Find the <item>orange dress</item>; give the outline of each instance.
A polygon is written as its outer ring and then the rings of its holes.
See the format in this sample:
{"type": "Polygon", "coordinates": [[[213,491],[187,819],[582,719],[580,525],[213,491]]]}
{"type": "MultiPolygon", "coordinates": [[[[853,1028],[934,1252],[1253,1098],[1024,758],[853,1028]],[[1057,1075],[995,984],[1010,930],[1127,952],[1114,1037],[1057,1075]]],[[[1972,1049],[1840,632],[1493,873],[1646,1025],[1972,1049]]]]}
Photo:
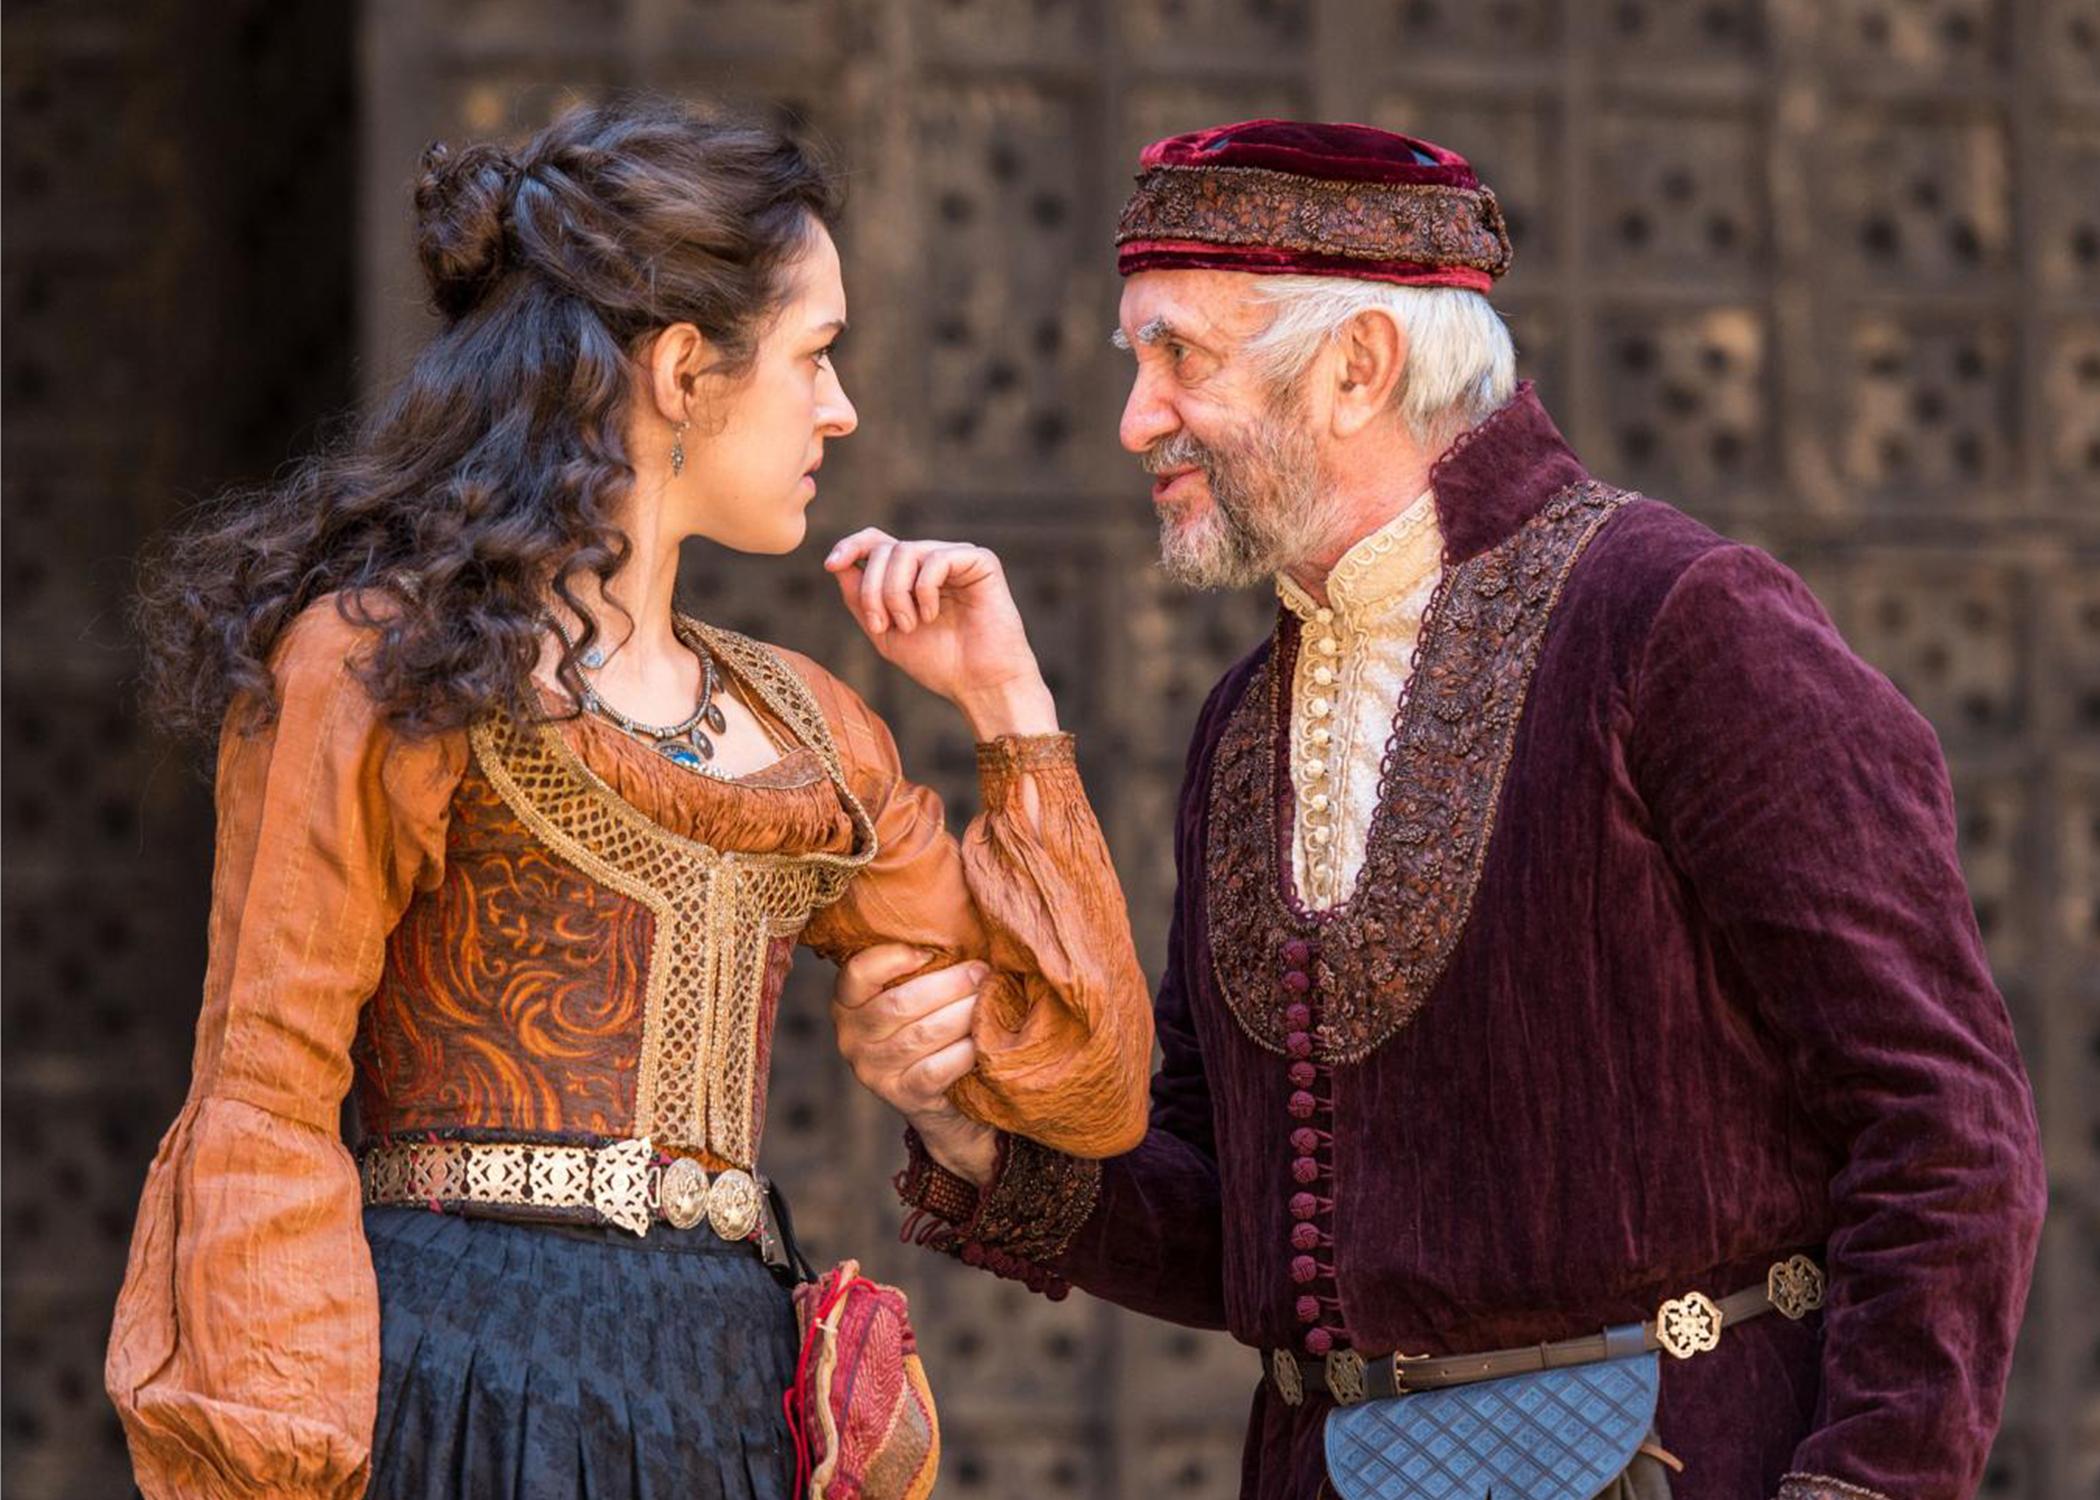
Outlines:
{"type": "Polygon", "coordinates": [[[980,749],[985,809],[959,840],[947,831],[938,797],[904,779],[889,731],[853,692],[807,659],[712,630],[708,639],[748,699],[798,747],[756,775],[732,782],[689,773],[593,718],[405,739],[387,729],[353,670],[361,633],[324,600],[295,621],[276,654],[281,711],[265,732],[222,736],[209,963],[189,1097],[150,1167],[105,1371],[147,1496],[357,1496],[367,1482],[378,1375],[379,1313],[357,1166],[338,1134],[341,1104],[355,1086],[362,1128],[380,1135],[461,1127],[563,1138],[642,1138],[715,1167],[756,1165],[775,1002],[796,942],[837,960],[876,943],[906,941],[946,962],[981,957],[994,967],[977,1020],[980,1065],[955,1093],[970,1114],[1077,1154],[1114,1155],[1143,1135],[1151,1008],[1106,848],[1079,782],[1068,736],[1003,740],[980,749]],[[1015,807],[1024,779],[1035,788],[1033,817],[1015,807]]]}

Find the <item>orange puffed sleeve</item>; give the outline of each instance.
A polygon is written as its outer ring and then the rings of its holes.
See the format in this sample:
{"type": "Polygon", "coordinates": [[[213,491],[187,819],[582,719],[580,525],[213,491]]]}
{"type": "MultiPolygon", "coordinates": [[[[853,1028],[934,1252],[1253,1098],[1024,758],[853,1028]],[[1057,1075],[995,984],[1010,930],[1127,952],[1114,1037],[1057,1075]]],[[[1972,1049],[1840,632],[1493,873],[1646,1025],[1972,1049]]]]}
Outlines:
{"type": "Polygon", "coordinates": [[[216,785],[218,824],[206,981],[188,1101],[160,1145],[147,1177],[108,1352],[105,1381],[125,1425],[139,1487],[153,1500],[235,1497],[355,1497],[366,1489],[378,1378],[378,1304],[354,1164],[338,1135],[339,1110],[351,1078],[349,1051],[359,1010],[380,975],[386,937],[415,893],[441,875],[447,807],[466,760],[463,734],[410,742],[388,732],[349,663],[362,635],[323,599],[289,628],[275,658],[282,709],[271,728],[250,736],[229,725],[221,740],[216,785]]]}
{"type": "Polygon", "coordinates": [[[840,747],[849,782],[876,822],[879,850],[842,899],[811,922],[804,941],[836,961],[877,943],[902,942],[940,955],[930,967],[981,958],[994,969],[976,1014],[977,1067],[952,1092],[958,1106],[973,1117],[1073,1155],[1103,1157],[1131,1150],[1145,1135],[1153,1037],[1151,1000],[1108,849],[1081,783],[1070,735],[1002,738],[978,749],[984,809],[958,839],[947,829],[939,796],[905,778],[888,726],[848,687],[805,658],[783,652],[812,689],[840,747]]]}

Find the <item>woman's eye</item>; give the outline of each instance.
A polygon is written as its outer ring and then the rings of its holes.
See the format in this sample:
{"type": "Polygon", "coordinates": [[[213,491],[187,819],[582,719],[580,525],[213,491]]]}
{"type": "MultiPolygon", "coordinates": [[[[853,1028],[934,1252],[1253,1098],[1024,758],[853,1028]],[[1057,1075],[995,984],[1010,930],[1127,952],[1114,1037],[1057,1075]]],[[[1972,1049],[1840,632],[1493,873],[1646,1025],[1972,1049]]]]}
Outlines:
{"type": "Polygon", "coordinates": [[[815,352],[813,357],[819,365],[828,365],[833,357],[834,350],[833,346],[827,346],[815,352]]]}

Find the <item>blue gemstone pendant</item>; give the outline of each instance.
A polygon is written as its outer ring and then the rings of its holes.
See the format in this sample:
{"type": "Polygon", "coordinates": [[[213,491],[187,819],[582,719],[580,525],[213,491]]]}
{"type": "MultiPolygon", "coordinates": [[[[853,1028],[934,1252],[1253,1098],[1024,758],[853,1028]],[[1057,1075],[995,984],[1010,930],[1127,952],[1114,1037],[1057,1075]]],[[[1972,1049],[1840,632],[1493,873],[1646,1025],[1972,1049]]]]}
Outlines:
{"type": "Polygon", "coordinates": [[[704,762],[692,746],[684,742],[665,742],[658,745],[659,753],[674,763],[690,770],[699,771],[703,769],[704,762]]]}

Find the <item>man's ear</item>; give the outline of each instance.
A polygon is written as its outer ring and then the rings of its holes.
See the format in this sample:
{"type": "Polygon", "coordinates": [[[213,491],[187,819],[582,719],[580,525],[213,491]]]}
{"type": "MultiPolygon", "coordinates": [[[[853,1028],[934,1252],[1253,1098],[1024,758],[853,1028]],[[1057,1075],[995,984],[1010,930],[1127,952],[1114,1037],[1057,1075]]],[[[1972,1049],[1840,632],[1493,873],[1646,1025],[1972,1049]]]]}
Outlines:
{"type": "Polygon", "coordinates": [[[1386,309],[1367,309],[1350,318],[1336,333],[1335,388],[1333,392],[1332,422],[1337,436],[1353,436],[1390,408],[1398,389],[1408,352],[1408,338],[1395,317],[1386,309]]]}
{"type": "Polygon", "coordinates": [[[645,361],[650,393],[655,409],[673,427],[692,418],[698,382],[708,368],[711,351],[704,336],[689,321],[668,325],[654,336],[645,361]]]}

